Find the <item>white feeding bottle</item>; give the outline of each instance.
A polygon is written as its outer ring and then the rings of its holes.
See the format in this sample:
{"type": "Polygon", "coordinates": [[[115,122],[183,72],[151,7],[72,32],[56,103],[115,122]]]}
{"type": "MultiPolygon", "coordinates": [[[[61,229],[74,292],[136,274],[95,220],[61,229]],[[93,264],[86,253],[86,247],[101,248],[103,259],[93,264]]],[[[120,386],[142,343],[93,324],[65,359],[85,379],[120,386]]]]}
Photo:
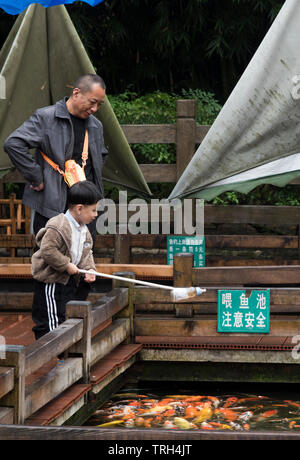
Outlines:
{"type": "Polygon", "coordinates": [[[176,302],[199,296],[205,292],[206,292],[206,289],[203,289],[199,287],[190,287],[188,288],[174,288],[172,292],[171,293],[171,297],[172,301],[176,302]]]}

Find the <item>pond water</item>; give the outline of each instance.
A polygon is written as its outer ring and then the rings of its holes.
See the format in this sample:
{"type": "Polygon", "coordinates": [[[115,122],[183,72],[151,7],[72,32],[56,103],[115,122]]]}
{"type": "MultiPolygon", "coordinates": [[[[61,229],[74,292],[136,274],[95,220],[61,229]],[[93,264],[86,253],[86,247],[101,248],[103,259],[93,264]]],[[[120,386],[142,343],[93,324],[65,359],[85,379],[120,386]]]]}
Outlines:
{"type": "Polygon", "coordinates": [[[209,389],[200,385],[188,389],[186,384],[180,385],[171,384],[157,387],[154,383],[151,387],[125,388],[116,394],[94,413],[86,425],[93,426],[117,428],[138,428],[147,429],[152,428],[188,430],[216,430],[249,431],[265,430],[280,431],[300,431],[300,394],[296,393],[292,387],[281,386],[277,387],[269,386],[251,387],[251,392],[239,386],[217,388],[212,384],[209,389]]]}

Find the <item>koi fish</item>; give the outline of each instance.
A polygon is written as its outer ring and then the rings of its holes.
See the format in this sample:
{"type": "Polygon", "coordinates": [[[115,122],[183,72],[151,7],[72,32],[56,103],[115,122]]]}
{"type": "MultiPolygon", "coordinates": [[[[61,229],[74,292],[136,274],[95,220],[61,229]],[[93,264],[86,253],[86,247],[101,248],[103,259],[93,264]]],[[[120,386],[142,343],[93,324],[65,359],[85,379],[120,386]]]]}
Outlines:
{"type": "Polygon", "coordinates": [[[210,419],[212,417],[213,413],[213,411],[210,405],[210,403],[205,403],[204,407],[199,411],[199,415],[192,421],[196,424],[198,424],[210,419]]]}
{"type": "MultiPolygon", "coordinates": [[[[235,422],[229,422],[229,424],[232,428],[233,429],[236,431],[242,431],[246,424],[245,424],[242,426],[239,424],[235,422]]],[[[246,427],[245,429],[247,429],[246,427]]]]}
{"type": "Polygon", "coordinates": [[[220,402],[219,398],[212,396],[207,396],[208,399],[213,403],[214,407],[218,407],[220,403],[220,402]]]}
{"type": "Polygon", "coordinates": [[[213,430],[215,429],[211,424],[206,422],[202,422],[200,426],[202,428],[200,429],[209,430],[213,430]]]}
{"type": "Polygon", "coordinates": [[[163,399],[157,403],[157,405],[161,405],[163,406],[168,404],[172,402],[174,402],[174,398],[165,398],[163,399]]]}
{"type": "Polygon", "coordinates": [[[190,403],[200,401],[206,397],[204,396],[193,396],[191,397],[187,397],[185,400],[185,402],[189,402],[190,403]]]}
{"type": "Polygon", "coordinates": [[[189,395],[169,395],[160,398],[155,394],[141,395],[137,393],[120,393],[94,413],[91,420],[101,428],[117,426],[129,428],[135,427],[144,429],[156,427],[167,429],[174,429],[189,430],[193,429],[214,430],[232,430],[239,431],[250,430],[253,424],[267,422],[272,424],[272,428],[281,429],[300,430],[300,401],[283,400],[271,400],[267,397],[250,395],[242,398],[229,395],[220,397],[204,395],[193,396],[189,395]]]}
{"type": "Polygon", "coordinates": [[[229,407],[237,403],[238,399],[237,397],[228,397],[224,404],[223,405],[224,409],[225,408],[229,407]]]}
{"type": "Polygon", "coordinates": [[[162,428],[167,429],[175,429],[176,427],[171,421],[167,420],[166,420],[163,425],[162,428]]]}
{"type": "Polygon", "coordinates": [[[194,418],[201,415],[201,411],[200,411],[196,408],[193,406],[188,406],[185,410],[185,417],[188,418],[194,418]]]}
{"type": "Polygon", "coordinates": [[[157,399],[143,399],[142,402],[144,404],[152,404],[157,403],[160,401],[157,399]]]}
{"type": "Polygon", "coordinates": [[[232,410],[227,408],[219,408],[215,410],[216,415],[217,414],[220,415],[225,418],[229,421],[234,421],[238,418],[238,414],[232,410]]]}
{"type": "Polygon", "coordinates": [[[259,415],[257,419],[255,420],[258,421],[262,421],[277,414],[278,411],[275,408],[274,410],[270,410],[263,413],[259,415]]]}
{"type": "Polygon", "coordinates": [[[133,428],[135,425],[135,423],[133,419],[129,419],[131,420],[126,420],[128,421],[124,422],[124,426],[127,428],[133,428]]]}
{"type": "Polygon", "coordinates": [[[176,426],[177,427],[181,429],[190,429],[191,427],[191,426],[190,422],[189,422],[183,418],[178,417],[174,417],[174,423],[176,426]]]}
{"type": "Polygon", "coordinates": [[[164,417],[170,417],[175,415],[175,411],[174,409],[171,409],[167,410],[167,411],[163,413],[164,417]]]}
{"type": "Polygon", "coordinates": [[[289,404],[298,408],[300,408],[300,404],[296,402],[289,400],[285,400],[283,401],[289,404]]]}
{"type": "Polygon", "coordinates": [[[136,417],[134,423],[135,421],[135,426],[139,427],[143,427],[145,422],[144,418],[140,417],[136,417]]]}
{"type": "Polygon", "coordinates": [[[253,412],[251,411],[247,411],[238,416],[238,419],[246,422],[247,421],[253,416],[253,412]]]}
{"type": "Polygon", "coordinates": [[[223,430],[227,429],[229,430],[233,430],[233,427],[227,424],[224,424],[216,422],[210,422],[210,426],[211,424],[212,426],[222,430],[223,428],[223,430]]]}
{"type": "Polygon", "coordinates": [[[151,423],[153,419],[148,419],[146,420],[145,420],[144,424],[144,428],[151,428],[152,424],[153,423],[151,423]]]}
{"type": "Polygon", "coordinates": [[[155,414],[164,412],[168,410],[172,409],[172,406],[167,405],[165,406],[159,406],[157,405],[152,408],[151,408],[145,412],[144,413],[140,413],[140,416],[143,417],[153,415],[155,414]]]}
{"type": "Polygon", "coordinates": [[[114,421],[108,422],[103,424],[97,425],[95,426],[100,427],[108,427],[118,425],[124,423],[124,421],[122,420],[116,420],[114,421]]]}
{"type": "Polygon", "coordinates": [[[292,429],[296,428],[300,428],[300,425],[298,425],[297,426],[296,421],[291,421],[289,424],[289,428],[292,429]]]}

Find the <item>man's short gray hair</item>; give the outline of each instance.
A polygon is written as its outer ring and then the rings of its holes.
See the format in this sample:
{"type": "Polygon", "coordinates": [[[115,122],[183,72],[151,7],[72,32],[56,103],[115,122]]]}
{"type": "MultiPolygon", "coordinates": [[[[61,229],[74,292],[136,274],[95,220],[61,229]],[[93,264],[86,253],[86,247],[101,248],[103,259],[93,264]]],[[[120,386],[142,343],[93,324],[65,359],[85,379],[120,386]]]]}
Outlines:
{"type": "Polygon", "coordinates": [[[93,85],[96,84],[100,85],[104,90],[106,90],[106,86],[104,80],[99,75],[95,74],[87,74],[80,77],[79,77],[75,83],[75,88],[78,88],[84,93],[91,91],[93,85]]]}

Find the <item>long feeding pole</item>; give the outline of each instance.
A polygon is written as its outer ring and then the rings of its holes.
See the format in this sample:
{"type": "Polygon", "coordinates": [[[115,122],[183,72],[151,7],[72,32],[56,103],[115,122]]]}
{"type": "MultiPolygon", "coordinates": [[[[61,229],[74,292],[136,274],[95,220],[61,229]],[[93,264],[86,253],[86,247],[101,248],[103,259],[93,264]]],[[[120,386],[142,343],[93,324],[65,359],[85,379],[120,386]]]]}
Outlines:
{"type": "Polygon", "coordinates": [[[106,278],[129,282],[135,284],[145,285],[146,286],[159,288],[172,291],[171,296],[173,301],[178,301],[183,300],[201,295],[203,293],[207,290],[199,287],[178,288],[170,286],[162,285],[145,281],[128,278],[94,271],[90,271],[79,269],[79,273],[84,274],[94,274],[94,275],[106,278]]]}

